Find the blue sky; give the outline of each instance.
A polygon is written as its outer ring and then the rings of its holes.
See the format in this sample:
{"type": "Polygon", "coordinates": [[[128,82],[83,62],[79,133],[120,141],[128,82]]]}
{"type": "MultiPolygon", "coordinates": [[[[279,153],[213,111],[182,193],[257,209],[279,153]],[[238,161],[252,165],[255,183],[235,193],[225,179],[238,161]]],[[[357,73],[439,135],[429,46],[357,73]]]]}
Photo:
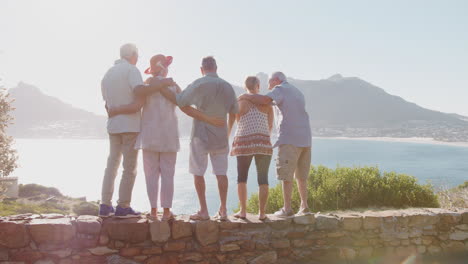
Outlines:
{"type": "Polygon", "coordinates": [[[213,55],[217,58],[220,75],[234,84],[242,84],[245,76],[263,72],[283,71],[289,76],[300,79],[323,79],[337,73],[347,76],[357,76],[401,97],[431,109],[468,115],[468,33],[468,1],[454,0],[440,1],[422,0],[400,1],[204,1],[17,1],[2,0],[0,4],[0,73],[8,87],[22,80],[36,85],[46,92],[76,106],[98,113],[104,113],[99,84],[103,74],[118,56],[119,45],[131,41],[139,45],[141,58],[137,66],[143,71],[151,55],[162,53],[174,56],[171,74],[182,87],[200,76],[199,66],[202,56],[213,55]]]}

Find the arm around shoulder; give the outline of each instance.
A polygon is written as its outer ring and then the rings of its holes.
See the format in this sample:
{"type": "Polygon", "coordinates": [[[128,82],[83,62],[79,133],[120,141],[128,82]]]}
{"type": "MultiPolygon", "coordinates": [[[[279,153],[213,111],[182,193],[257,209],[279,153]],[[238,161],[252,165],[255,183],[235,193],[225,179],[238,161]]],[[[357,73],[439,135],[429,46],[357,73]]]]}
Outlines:
{"type": "Polygon", "coordinates": [[[271,97],[265,95],[253,94],[245,94],[241,96],[240,95],[239,100],[247,100],[254,104],[263,105],[271,104],[273,100],[271,97]]]}

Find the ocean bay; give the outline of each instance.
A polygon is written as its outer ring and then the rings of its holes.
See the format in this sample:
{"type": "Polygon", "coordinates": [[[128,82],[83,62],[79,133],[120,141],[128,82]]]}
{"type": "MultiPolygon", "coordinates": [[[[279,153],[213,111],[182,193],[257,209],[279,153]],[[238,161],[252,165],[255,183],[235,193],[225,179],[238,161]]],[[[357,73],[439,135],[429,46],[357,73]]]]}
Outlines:
{"type": "MultiPolygon", "coordinates": [[[[313,165],[323,165],[333,168],[337,166],[377,166],[383,171],[394,171],[415,176],[420,183],[432,182],[437,188],[444,187],[452,187],[462,183],[468,179],[468,147],[462,147],[426,144],[419,144],[403,142],[363,141],[338,139],[321,139],[313,139],[313,165]]],[[[95,201],[100,199],[102,179],[108,153],[108,140],[68,139],[16,139],[16,146],[19,156],[19,167],[14,173],[22,184],[35,183],[58,188],[63,194],[73,197],[81,197],[86,196],[89,201],[95,201]]],[[[188,172],[188,153],[189,139],[181,139],[181,150],[178,155],[175,180],[174,213],[190,213],[198,209],[198,202],[193,184],[193,178],[188,172]]],[[[147,197],[141,155],[139,156],[138,173],[134,189],[132,205],[137,209],[144,211],[149,210],[149,203],[147,197]]],[[[228,176],[229,180],[228,206],[230,211],[237,207],[237,182],[236,159],[230,156],[228,176]]],[[[207,187],[207,199],[211,215],[216,212],[219,202],[216,179],[209,167],[205,176],[207,187]]],[[[255,192],[257,188],[255,168],[253,165],[249,174],[248,187],[249,193],[255,192]]],[[[277,184],[274,162],[271,163],[269,177],[270,187],[277,184]]],[[[116,191],[113,196],[116,200],[118,191],[119,172],[116,181],[116,191]]]]}

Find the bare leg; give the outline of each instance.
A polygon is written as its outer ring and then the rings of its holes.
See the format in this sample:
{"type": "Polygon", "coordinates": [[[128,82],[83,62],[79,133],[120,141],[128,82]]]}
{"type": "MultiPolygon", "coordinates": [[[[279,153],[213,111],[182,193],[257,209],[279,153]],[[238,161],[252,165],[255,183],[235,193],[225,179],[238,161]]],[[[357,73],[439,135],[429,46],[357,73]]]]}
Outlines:
{"type": "Polygon", "coordinates": [[[300,195],[301,201],[300,210],[308,208],[308,197],[307,182],[307,178],[299,178],[301,179],[296,179],[296,181],[298,185],[298,190],[300,195]]]}
{"type": "Polygon", "coordinates": [[[151,216],[157,219],[158,215],[157,217],[157,208],[152,208],[151,211],[151,216]]]}
{"type": "Polygon", "coordinates": [[[260,219],[264,219],[266,215],[265,213],[266,205],[268,198],[269,191],[269,187],[267,184],[263,184],[259,186],[259,217],[260,219]]]}
{"type": "Polygon", "coordinates": [[[162,218],[163,220],[167,220],[171,218],[171,213],[172,215],[170,208],[164,208],[163,216],[162,218]]]}
{"type": "Polygon", "coordinates": [[[238,195],[240,203],[240,210],[238,214],[241,217],[246,217],[247,197],[247,187],[246,183],[242,182],[243,183],[238,183],[238,195]]]}
{"type": "Polygon", "coordinates": [[[226,207],[227,199],[228,183],[228,179],[226,175],[217,175],[218,186],[221,203],[219,210],[221,216],[226,216],[227,214],[227,205],[226,207]]]}
{"type": "Polygon", "coordinates": [[[200,205],[200,210],[199,212],[200,216],[206,217],[210,216],[208,214],[208,210],[206,201],[205,190],[206,189],[205,185],[205,181],[203,176],[194,176],[194,182],[198,197],[200,205]]]}
{"type": "Polygon", "coordinates": [[[290,212],[292,209],[291,203],[293,186],[293,182],[291,181],[284,181],[283,179],[282,184],[283,193],[284,205],[284,209],[286,212],[290,212]]]}

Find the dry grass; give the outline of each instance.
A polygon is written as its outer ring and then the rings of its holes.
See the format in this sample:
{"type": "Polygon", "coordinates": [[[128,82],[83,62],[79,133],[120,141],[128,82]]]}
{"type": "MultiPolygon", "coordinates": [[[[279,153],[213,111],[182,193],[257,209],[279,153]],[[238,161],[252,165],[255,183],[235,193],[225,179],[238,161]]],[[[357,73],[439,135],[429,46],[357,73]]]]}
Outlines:
{"type": "Polygon", "coordinates": [[[437,194],[441,209],[442,208],[468,208],[468,181],[465,182],[465,183],[461,185],[454,188],[448,189],[450,188],[441,188],[441,189],[437,194]]]}

